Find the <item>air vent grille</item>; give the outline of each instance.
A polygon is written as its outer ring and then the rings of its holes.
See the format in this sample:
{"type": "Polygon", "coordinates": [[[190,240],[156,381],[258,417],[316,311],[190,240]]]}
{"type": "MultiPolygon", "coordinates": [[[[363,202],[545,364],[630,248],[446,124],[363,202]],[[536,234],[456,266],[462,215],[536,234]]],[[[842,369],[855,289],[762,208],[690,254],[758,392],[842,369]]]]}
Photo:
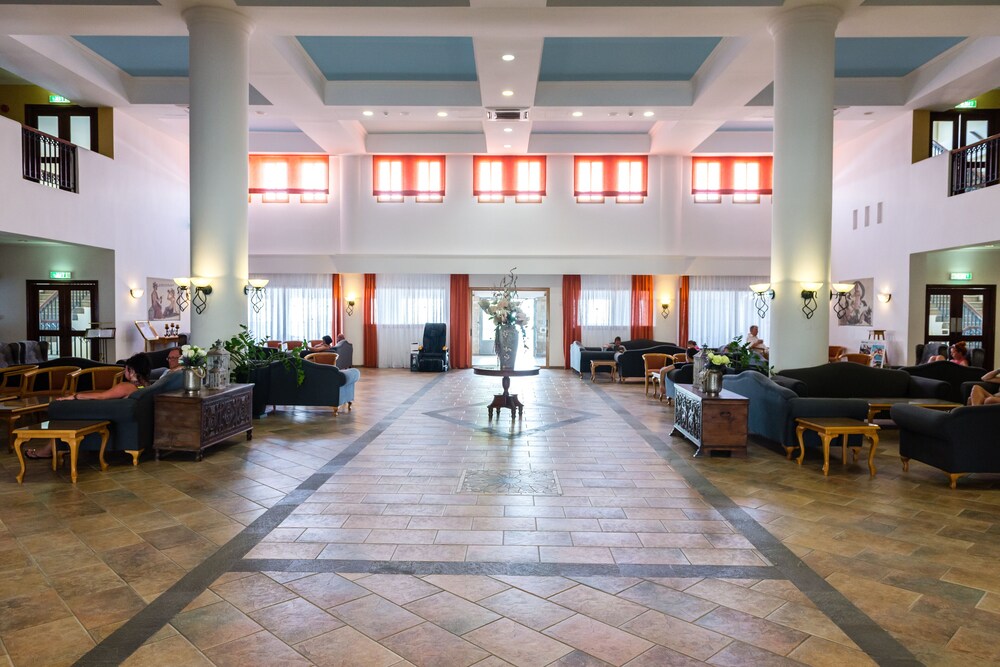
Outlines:
{"type": "Polygon", "coordinates": [[[528,118],[528,109],[487,109],[487,116],[489,121],[511,122],[526,121],[528,118]]]}

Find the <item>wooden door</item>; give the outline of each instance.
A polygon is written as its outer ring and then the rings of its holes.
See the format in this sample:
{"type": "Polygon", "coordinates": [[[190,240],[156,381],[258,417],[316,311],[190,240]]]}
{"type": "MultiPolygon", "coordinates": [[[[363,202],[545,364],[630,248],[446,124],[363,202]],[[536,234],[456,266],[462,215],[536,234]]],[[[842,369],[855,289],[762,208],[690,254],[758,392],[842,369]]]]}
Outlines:
{"type": "Polygon", "coordinates": [[[964,340],[970,351],[977,348],[983,349],[985,357],[983,366],[994,369],[995,311],[996,285],[970,285],[966,286],[944,285],[928,285],[926,289],[925,310],[925,341],[950,345],[964,340]]]}
{"type": "Polygon", "coordinates": [[[27,339],[47,342],[49,359],[69,355],[97,360],[99,352],[96,339],[84,339],[85,331],[92,327],[92,323],[99,321],[98,300],[98,285],[96,281],[27,281],[27,339]]]}

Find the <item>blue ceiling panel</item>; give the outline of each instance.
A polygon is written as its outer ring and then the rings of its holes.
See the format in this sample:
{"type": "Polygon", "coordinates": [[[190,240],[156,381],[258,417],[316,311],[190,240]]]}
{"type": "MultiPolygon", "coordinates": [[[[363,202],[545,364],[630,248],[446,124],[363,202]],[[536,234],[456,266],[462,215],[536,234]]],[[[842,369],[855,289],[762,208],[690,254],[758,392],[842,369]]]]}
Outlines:
{"type": "Polygon", "coordinates": [[[910,73],[964,40],[964,37],[895,37],[893,38],[837,38],[835,74],[837,78],[887,77],[901,77],[910,73]]]}
{"type": "Polygon", "coordinates": [[[320,37],[304,36],[297,39],[328,81],[477,81],[472,39],[467,37],[320,37]]]}
{"type": "Polygon", "coordinates": [[[131,76],[166,77],[184,77],[188,76],[189,58],[189,41],[187,36],[73,36],[77,41],[107,60],[131,76]]]}
{"type": "Polygon", "coordinates": [[[539,81],[689,81],[722,38],[715,37],[675,37],[671,38],[545,38],[539,77],[539,81]]]}

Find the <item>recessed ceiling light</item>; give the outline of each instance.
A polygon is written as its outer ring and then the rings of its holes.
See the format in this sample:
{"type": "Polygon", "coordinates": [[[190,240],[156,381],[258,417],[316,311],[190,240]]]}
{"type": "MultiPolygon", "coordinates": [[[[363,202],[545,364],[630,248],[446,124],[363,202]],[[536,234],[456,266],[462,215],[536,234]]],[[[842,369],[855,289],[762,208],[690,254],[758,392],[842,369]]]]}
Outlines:
{"type": "Polygon", "coordinates": [[[583,116],[583,112],[581,111],[575,111],[570,114],[574,117],[581,117],[583,116]]]}
{"type": "Polygon", "coordinates": [[[503,61],[508,62],[515,60],[515,56],[512,54],[505,54],[501,57],[503,61]]]}
{"type": "Polygon", "coordinates": [[[656,114],[652,111],[645,111],[643,114],[644,117],[651,117],[655,115],[656,114]]]}
{"type": "Polygon", "coordinates": [[[369,110],[364,110],[362,113],[363,116],[370,117],[374,115],[374,112],[369,110]]]}
{"type": "Polygon", "coordinates": [[[618,112],[609,112],[608,115],[610,117],[616,117],[618,116],[618,112]]]}
{"type": "MultiPolygon", "coordinates": [[[[502,146],[506,149],[509,149],[513,146],[510,144],[505,144],[502,146]]],[[[988,246],[986,247],[990,247],[992,246],[988,246]]]]}
{"type": "Polygon", "coordinates": [[[439,111],[438,113],[437,111],[437,116],[443,118],[448,116],[448,112],[444,111],[439,111]]]}
{"type": "Polygon", "coordinates": [[[504,90],[503,92],[502,90],[502,95],[506,97],[509,97],[514,95],[514,91],[512,90],[504,90]]]}
{"type": "Polygon", "coordinates": [[[513,132],[513,129],[509,127],[507,127],[502,130],[506,133],[510,133],[513,132]]]}

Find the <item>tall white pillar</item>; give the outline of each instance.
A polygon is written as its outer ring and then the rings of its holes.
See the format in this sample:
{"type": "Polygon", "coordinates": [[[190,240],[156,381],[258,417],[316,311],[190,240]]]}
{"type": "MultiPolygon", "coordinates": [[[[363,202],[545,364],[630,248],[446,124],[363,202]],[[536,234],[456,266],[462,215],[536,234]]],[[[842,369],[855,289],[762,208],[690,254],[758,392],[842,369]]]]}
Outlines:
{"type": "Polygon", "coordinates": [[[196,6],[182,13],[190,34],[189,59],[190,111],[190,212],[191,275],[210,279],[212,290],[203,313],[199,315],[191,308],[192,343],[206,348],[215,340],[228,338],[239,331],[239,325],[247,323],[247,297],[242,293],[248,274],[248,152],[249,38],[252,31],[252,23],[240,14],[220,7],[196,6]]]}
{"type": "Polygon", "coordinates": [[[832,195],[832,163],[835,32],[842,10],[828,5],[807,5],[783,12],[769,26],[775,45],[774,92],[774,172],[772,216],[771,279],[776,295],[771,308],[770,363],[779,369],[819,365],[826,362],[829,337],[829,307],[832,195]],[[816,296],[816,311],[810,320],[803,312],[803,282],[823,283],[816,296]]]}

